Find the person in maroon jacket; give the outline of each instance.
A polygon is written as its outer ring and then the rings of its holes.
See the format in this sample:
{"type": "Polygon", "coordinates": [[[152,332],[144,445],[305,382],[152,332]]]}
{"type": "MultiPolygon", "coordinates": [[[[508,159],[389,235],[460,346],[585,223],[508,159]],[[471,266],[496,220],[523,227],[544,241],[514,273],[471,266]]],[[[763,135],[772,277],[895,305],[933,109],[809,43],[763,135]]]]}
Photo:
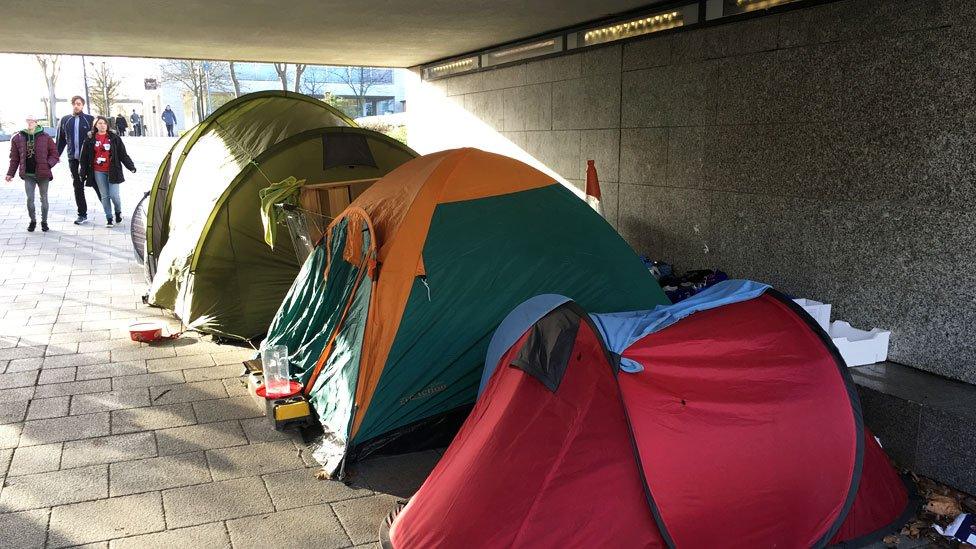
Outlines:
{"type": "Polygon", "coordinates": [[[36,117],[30,116],[26,119],[27,127],[19,132],[12,138],[10,148],[10,161],[5,180],[9,183],[19,168],[19,176],[24,180],[27,197],[27,207],[30,220],[27,230],[32,233],[36,228],[35,189],[40,191],[42,231],[48,231],[49,227],[47,222],[49,205],[48,200],[49,184],[52,178],[52,167],[58,163],[59,156],[55,142],[38,124],[36,117]]]}

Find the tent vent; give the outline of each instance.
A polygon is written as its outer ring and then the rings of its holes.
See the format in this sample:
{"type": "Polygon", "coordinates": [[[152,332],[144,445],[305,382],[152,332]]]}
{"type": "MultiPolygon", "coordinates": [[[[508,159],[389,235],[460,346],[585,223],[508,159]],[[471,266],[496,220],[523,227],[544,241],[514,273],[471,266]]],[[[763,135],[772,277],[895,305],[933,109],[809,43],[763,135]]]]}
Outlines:
{"type": "Polygon", "coordinates": [[[360,134],[349,133],[323,134],[323,149],[324,169],[328,169],[345,166],[349,167],[360,166],[377,167],[365,136],[360,134]]]}

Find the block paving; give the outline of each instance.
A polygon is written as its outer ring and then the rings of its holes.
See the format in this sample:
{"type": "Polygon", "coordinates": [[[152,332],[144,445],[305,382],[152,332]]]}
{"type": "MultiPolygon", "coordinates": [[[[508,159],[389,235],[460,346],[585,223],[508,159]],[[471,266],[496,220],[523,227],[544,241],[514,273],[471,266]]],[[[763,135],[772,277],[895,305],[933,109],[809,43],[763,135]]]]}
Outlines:
{"type": "MultiPolygon", "coordinates": [[[[241,361],[254,355],[253,349],[215,343],[192,332],[174,341],[151,345],[131,342],[126,327],[137,321],[162,321],[174,332],[180,325],[168,312],[148,307],[140,300],[147,286],[141,266],[135,261],[129,234],[129,218],[137,202],[149,188],[157,166],[173,140],[158,138],[127,138],[127,145],[139,171],[122,184],[124,223],[107,229],[92,190],[88,191],[90,223],[74,226],[75,208],[66,161],[56,167],[50,191],[50,232],[28,233],[22,181],[0,184],[0,513],[0,548],[87,546],[104,548],[199,547],[377,547],[378,524],[400,498],[410,497],[442,454],[433,451],[367,460],[351,468],[350,484],[316,480],[312,448],[295,434],[275,432],[240,382],[241,361]]],[[[1,145],[0,152],[5,159],[8,145],[1,145]]]]}

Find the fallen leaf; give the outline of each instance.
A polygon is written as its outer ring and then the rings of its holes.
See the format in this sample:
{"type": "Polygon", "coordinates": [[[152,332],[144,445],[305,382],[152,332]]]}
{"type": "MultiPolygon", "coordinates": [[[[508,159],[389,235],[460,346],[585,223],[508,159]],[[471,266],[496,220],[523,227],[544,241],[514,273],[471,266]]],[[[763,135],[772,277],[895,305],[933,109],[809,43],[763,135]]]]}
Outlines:
{"type": "Polygon", "coordinates": [[[316,470],[315,477],[317,480],[330,480],[331,477],[328,472],[323,469],[321,469],[317,471],[316,470]]]}
{"type": "Polygon", "coordinates": [[[899,536],[894,534],[890,534],[892,535],[885,536],[882,541],[886,546],[890,547],[894,547],[898,544],[899,540],[899,536]]]}
{"type": "Polygon", "coordinates": [[[942,495],[932,495],[925,505],[924,510],[939,516],[954,517],[963,512],[958,501],[951,497],[942,495]]]}

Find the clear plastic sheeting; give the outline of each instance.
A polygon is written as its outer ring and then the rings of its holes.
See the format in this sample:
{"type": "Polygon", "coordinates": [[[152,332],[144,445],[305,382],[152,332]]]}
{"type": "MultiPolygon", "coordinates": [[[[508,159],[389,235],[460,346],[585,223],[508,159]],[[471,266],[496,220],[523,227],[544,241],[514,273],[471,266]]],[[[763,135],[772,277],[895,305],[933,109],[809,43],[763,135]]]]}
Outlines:
{"type": "Polygon", "coordinates": [[[308,220],[306,215],[302,211],[295,209],[285,209],[283,213],[283,217],[289,233],[297,259],[300,264],[304,264],[314,247],[308,228],[308,220]]]}
{"type": "Polygon", "coordinates": [[[330,478],[334,478],[338,472],[344,458],[347,446],[347,441],[339,434],[326,430],[326,432],[313,443],[313,457],[322,467],[329,474],[330,478]]]}

